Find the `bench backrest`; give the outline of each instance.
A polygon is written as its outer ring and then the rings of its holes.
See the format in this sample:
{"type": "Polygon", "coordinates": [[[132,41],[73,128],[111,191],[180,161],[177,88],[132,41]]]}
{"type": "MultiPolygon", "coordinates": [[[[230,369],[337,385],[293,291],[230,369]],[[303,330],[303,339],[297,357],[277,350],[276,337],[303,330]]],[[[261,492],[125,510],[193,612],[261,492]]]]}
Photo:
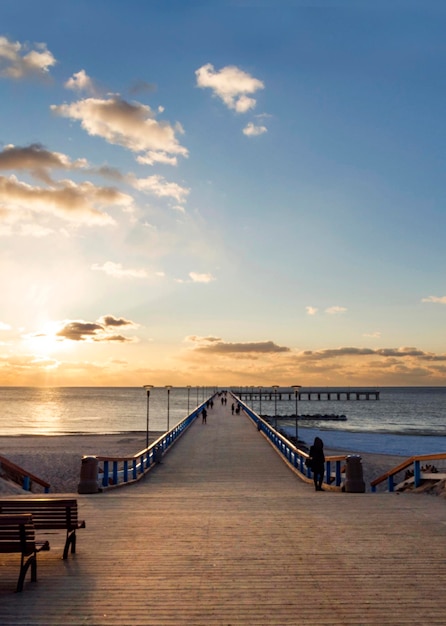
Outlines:
{"type": "Polygon", "coordinates": [[[0,499],[0,514],[8,514],[31,513],[35,529],[65,529],[69,530],[77,528],[78,523],[78,513],[77,500],[73,499],[28,498],[18,500],[12,499],[10,500],[0,499]]]}
{"type": "Polygon", "coordinates": [[[21,553],[26,556],[32,554],[35,550],[35,535],[32,514],[20,514],[18,515],[0,515],[0,553],[21,553]]]}

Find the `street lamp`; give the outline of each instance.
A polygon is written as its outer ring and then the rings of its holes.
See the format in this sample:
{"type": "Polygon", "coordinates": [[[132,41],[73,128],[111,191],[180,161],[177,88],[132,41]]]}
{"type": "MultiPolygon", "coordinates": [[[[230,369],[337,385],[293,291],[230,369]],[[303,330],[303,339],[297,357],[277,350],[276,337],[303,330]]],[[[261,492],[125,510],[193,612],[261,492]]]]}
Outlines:
{"type": "Polygon", "coordinates": [[[197,407],[199,404],[199,387],[197,384],[197,407]]]}
{"type": "Polygon", "coordinates": [[[187,385],[188,393],[188,402],[187,407],[188,405],[187,413],[189,416],[190,408],[190,395],[191,385],[187,385]]]}
{"type": "Polygon", "coordinates": [[[293,390],[294,388],[295,400],[295,429],[296,447],[298,447],[298,403],[299,389],[302,387],[299,385],[292,385],[293,390]]]}
{"type": "Polygon", "coordinates": [[[144,385],[143,388],[145,388],[147,392],[147,406],[146,427],[146,449],[149,445],[149,409],[150,395],[150,391],[153,387],[153,385],[144,385]]]}
{"type": "Polygon", "coordinates": [[[272,387],[274,390],[275,411],[275,430],[277,430],[277,390],[279,386],[280,385],[272,385],[272,387]]]}
{"type": "Polygon", "coordinates": [[[171,385],[166,385],[167,393],[167,431],[171,430],[170,429],[169,425],[170,407],[170,391],[172,387],[171,385]]]}
{"type": "Polygon", "coordinates": [[[258,387],[259,391],[259,415],[261,418],[262,404],[262,386],[260,386],[258,387]]]}

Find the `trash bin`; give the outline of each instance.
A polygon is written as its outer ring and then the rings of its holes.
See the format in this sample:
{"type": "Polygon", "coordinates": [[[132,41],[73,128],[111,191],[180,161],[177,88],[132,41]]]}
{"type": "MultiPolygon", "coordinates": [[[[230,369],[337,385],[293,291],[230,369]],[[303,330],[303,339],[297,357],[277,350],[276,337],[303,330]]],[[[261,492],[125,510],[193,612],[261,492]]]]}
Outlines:
{"type": "Polygon", "coordinates": [[[98,485],[98,459],[94,456],[83,456],[81,463],[80,481],[78,487],[78,493],[83,494],[88,494],[97,493],[100,491],[98,485]]]}
{"type": "Polygon", "coordinates": [[[357,455],[348,455],[346,458],[346,469],[345,492],[354,493],[365,493],[365,484],[363,478],[363,470],[361,460],[361,456],[357,455]]]}
{"type": "Polygon", "coordinates": [[[257,430],[260,431],[261,431],[262,427],[261,421],[259,419],[257,422],[257,430]]]}

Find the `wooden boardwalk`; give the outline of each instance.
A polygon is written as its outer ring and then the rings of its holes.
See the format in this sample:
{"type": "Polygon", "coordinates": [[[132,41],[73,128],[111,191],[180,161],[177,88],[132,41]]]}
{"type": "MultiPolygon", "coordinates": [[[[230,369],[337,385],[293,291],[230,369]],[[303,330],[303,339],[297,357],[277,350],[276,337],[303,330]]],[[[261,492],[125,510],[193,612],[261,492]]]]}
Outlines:
{"type": "Polygon", "coordinates": [[[64,539],[60,534],[48,534],[52,551],[39,555],[37,584],[26,582],[23,594],[14,594],[18,571],[17,556],[0,556],[0,624],[5,625],[177,625],[329,625],[402,624],[433,625],[446,623],[446,503],[441,499],[417,495],[320,493],[298,479],[247,417],[232,415],[229,407],[215,403],[204,426],[197,420],[155,469],[137,484],[97,495],[77,495],[81,517],[87,521],[87,529],[78,531],[77,554],[66,561],[60,560],[64,539]]]}

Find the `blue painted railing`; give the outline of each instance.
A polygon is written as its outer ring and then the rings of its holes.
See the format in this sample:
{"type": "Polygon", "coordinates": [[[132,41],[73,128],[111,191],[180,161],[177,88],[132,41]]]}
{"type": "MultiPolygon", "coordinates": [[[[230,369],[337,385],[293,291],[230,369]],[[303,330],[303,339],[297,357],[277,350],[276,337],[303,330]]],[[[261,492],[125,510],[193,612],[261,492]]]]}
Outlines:
{"type": "Polygon", "coordinates": [[[142,478],[153,467],[200,414],[207,401],[205,401],[194,409],[189,415],[147,447],[132,456],[122,457],[96,456],[98,463],[98,484],[102,490],[132,483],[142,478]]]}
{"type": "MultiPolygon", "coordinates": [[[[299,449],[271,426],[238,397],[232,394],[236,402],[241,406],[244,411],[254,422],[260,432],[263,432],[298,475],[307,482],[313,481],[313,475],[311,469],[306,466],[305,462],[309,457],[308,453],[299,449]]],[[[346,455],[340,455],[338,456],[327,456],[326,459],[324,477],[324,485],[334,490],[341,490],[342,484],[345,477],[345,472],[344,468],[346,460],[346,455]]]]}

